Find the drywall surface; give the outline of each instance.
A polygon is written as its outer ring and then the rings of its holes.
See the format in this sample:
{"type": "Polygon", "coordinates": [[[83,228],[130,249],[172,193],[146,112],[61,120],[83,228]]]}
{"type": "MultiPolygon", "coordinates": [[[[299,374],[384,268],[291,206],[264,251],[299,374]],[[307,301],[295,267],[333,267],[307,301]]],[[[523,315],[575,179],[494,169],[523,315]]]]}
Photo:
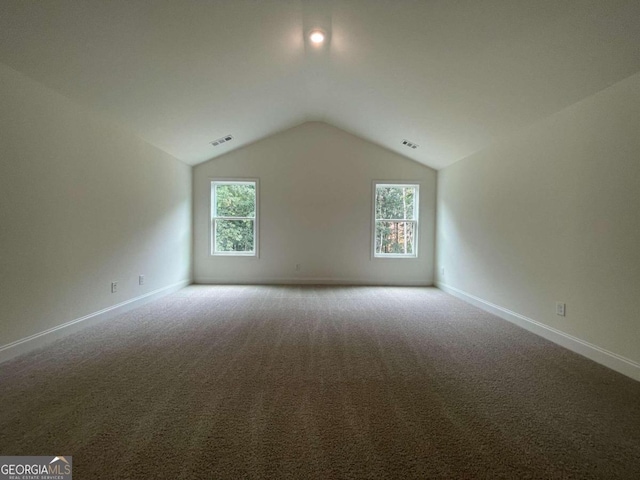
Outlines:
{"type": "Polygon", "coordinates": [[[436,171],[323,123],[309,122],[194,167],[194,280],[203,283],[327,283],[430,285],[433,281],[436,171]],[[259,258],[210,256],[210,181],[217,178],[259,178],[259,258]],[[419,257],[414,259],[372,259],[372,189],[374,180],[397,180],[418,182],[420,186],[420,216],[419,257]]]}
{"type": "Polygon", "coordinates": [[[167,154],[0,63],[0,347],[81,317],[190,278],[191,259],[191,169],[167,154]],[[111,281],[118,281],[119,291],[111,294],[111,281]],[[146,284],[138,285],[138,274],[145,274],[146,284]]]}
{"type": "Polygon", "coordinates": [[[509,141],[477,154],[440,171],[438,177],[438,225],[437,248],[438,282],[520,314],[633,361],[640,361],[640,75],[636,74],[532,127],[509,141]],[[555,314],[556,301],[566,302],[566,318],[555,314]]]}

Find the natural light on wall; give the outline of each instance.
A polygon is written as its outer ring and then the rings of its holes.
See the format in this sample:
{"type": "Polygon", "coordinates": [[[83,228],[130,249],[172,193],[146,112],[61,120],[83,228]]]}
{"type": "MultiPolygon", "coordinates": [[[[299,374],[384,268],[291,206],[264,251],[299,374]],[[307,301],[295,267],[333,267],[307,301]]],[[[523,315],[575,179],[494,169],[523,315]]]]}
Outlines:
{"type": "Polygon", "coordinates": [[[413,258],[417,257],[419,185],[412,184],[375,183],[374,215],[374,237],[373,241],[375,257],[405,258],[413,258]]]}

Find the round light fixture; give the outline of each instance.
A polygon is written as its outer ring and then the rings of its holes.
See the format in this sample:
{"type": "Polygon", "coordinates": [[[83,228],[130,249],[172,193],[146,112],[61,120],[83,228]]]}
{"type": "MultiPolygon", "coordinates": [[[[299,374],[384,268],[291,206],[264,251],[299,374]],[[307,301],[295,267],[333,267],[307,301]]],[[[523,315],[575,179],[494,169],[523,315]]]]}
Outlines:
{"type": "Polygon", "coordinates": [[[323,43],[325,39],[325,33],[319,30],[315,30],[310,33],[309,38],[312,43],[316,45],[319,45],[323,43]]]}

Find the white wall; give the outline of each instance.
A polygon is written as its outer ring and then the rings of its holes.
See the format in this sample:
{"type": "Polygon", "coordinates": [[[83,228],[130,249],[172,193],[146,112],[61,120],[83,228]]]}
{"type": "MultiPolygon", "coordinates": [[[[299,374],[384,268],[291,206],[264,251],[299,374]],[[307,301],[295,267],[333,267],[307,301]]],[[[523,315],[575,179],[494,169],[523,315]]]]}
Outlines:
{"type": "Polygon", "coordinates": [[[191,168],[114,125],[0,63],[0,347],[119,303],[189,279],[191,243],[191,168]],[[119,281],[120,292],[110,294],[110,282],[119,281]],[[146,285],[138,286],[138,274],[146,274],[146,285]]]}
{"type": "Polygon", "coordinates": [[[637,363],[640,359],[640,73],[621,82],[543,121],[509,141],[472,156],[438,172],[438,231],[437,244],[438,282],[524,316],[637,363]],[[567,313],[565,318],[555,315],[555,301],[567,302],[567,313]],[[446,269],[443,277],[440,272],[440,266],[446,269]]]}
{"type": "Polygon", "coordinates": [[[196,282],[321,283],[401,284],[430,285],[433,281],[436,171],[323,123],[311,122],[294,128],[194,167],[194,274],[196,282]],[[214,257],[209,255],[209,210],[211,178],[260,178],[260,258],[214,257]],[[420,212],[419,259],[371,259],[372,180],[407,180],[420,182],[420,212]],[[300,272],[295,270],[296,263],[301,265],[300,272]]]}

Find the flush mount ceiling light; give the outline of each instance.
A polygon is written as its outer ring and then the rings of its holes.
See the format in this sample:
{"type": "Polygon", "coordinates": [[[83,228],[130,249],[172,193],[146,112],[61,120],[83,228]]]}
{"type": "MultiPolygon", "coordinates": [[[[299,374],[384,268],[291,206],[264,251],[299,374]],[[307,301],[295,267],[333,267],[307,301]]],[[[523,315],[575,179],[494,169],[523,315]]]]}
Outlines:
{"type": "Polygon", "coordinates": [[[324,42],[325,38],[325,34],[322,30],[316,29],[310,32],[309,37],[310,42],[315,45],[320,45],[324,42]]]}

